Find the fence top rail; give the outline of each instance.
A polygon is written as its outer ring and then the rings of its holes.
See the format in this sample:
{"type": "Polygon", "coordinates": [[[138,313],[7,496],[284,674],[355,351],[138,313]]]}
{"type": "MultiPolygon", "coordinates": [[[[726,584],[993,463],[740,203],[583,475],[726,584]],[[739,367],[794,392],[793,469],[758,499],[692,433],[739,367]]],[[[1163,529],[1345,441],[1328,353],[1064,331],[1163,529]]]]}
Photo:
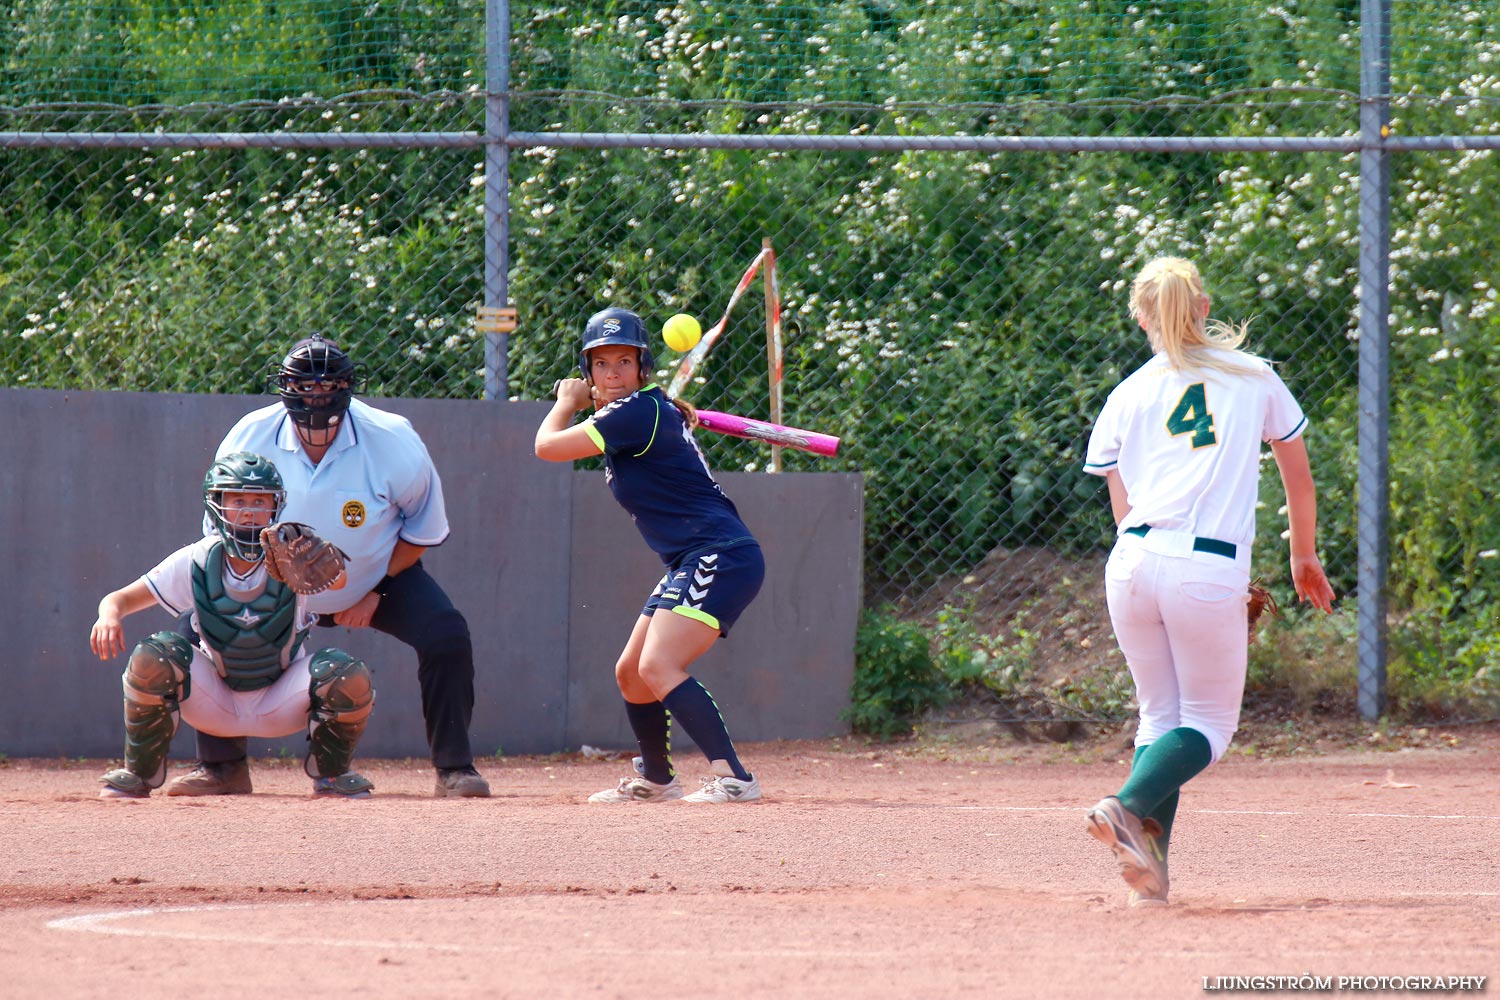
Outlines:
{"type": "Polygon", "coordinates": [[[1347,153],[1375,147],[1390,152],[1500,150],[1500,135],[1390,136],[1368,143],[1356,134],[1329,136],[971,136],[780,134],[740,135],[689,133],[510,132],[494,139],[476,131],[342,132],[119,132],[0,131],[0,148],[92,149],[97,148],[172,149],[250,148],[340,149],[359,148],[476,148],[496,141],[512,148],[619,148],[866,151],[1029,152],[1077,153],[1082,152],[1326,152],[1347,153]]]}
{"type": "Polygon", "coordinates": [[[505,142],[515,147],[725,149],[891,151],[924,150],[958,152],[1089,152],[1318,151],[1347,152],[1361,149],[1360,138],[1354,134],[1335,136],[1247,136],[1225,137],[1148,136],[1127,137],[1014,135],[1003,136],[774,134],[742,135],[675,133],[511,132],[505,142]]]}
{"type": "Polygon", "coordinates": [[[438,132],[297,132],[281,131],[259,132],[106,132],[0,131],[0,147],[80,149],[101,148],[172,149],[249,148],[341,148],[470,148],[486,145],[484,133],[468,131],[438,132]]]}

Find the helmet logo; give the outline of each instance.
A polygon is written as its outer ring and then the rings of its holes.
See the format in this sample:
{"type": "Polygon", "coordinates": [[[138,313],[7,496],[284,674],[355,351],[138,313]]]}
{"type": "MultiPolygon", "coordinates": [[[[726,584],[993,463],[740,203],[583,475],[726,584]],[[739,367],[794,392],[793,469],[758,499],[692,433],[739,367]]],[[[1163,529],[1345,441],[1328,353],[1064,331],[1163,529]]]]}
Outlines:
{"type": "Polygon", "coordinates": [[[612,317],[604,321],[603,326],[603,330],[608,334],[617,334],[622,328],[621,321],[617,318],[612,317]]]}
{"type": "Polygon", "coordinates": [[[359,528],[366,520],[366,509],[363,503],[357,500],[349,500],[343,506],[341,512],[341,518],[345,526],[349,528],[359,528]]]}

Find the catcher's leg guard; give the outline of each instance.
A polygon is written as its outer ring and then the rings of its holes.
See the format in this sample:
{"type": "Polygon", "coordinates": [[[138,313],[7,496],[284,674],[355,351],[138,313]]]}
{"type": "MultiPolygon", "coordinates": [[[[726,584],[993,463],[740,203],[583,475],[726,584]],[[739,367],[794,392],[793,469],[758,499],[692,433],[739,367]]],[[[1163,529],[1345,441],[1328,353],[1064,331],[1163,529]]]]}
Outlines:
{"type": "Polygon", "coordinates": [[[147,788],[159,788],[165,779],[167,755],[180,718],[180,704],[189,694],[192,648],[185,638],[174,632],[165,631],[155,633],[138,644],[132,652],[123,677],[126,740],[124,753],[125,769],[140,778],[147,788]]]}
{"type": "Polygon", "coordinates": [[[371,674],[364,662],[337,648],[327,648],[314,653],[309,664],[310,683],[309,732],[310,749],[304,765],[306,773],[313,778],[340,776],[350,769],[356,745],[365,727],[374,702],[374,692],[371,674]]]}

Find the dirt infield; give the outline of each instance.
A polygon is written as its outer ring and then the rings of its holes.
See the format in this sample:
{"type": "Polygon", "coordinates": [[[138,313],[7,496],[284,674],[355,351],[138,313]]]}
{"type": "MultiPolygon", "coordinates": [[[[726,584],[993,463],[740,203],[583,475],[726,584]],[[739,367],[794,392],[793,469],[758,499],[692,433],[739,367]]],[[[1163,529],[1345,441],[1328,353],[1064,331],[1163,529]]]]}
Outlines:
{"type": "Polygon", "coordinates": [[[294,763],[255,761],[253,797],[106,802],[95,798],[102,761],[7,761],[0,765],[0,993],[7,997],[696,997],[1203,996],[1205,976],[1474,976],[1500,973],[1500,739],[1476,734],[1447,749],[1339,753],[1308,759],[1225,759],[1185,793],[1173,850],[1173,906],[1130,911],[1107,851],[1083,834],[1082,809],[1120,784],[1128,757],[1114,748],[896,750],[845,742],[760,744],[743,748],[769,793],[761,805],[595,807],[581,800],[623,774],[622,763],[528,757],[486,762],[493,800],[431,800],[431,771],[417,762],[362,762],[378,791],[368,802],[314,800],[294,763]]]}

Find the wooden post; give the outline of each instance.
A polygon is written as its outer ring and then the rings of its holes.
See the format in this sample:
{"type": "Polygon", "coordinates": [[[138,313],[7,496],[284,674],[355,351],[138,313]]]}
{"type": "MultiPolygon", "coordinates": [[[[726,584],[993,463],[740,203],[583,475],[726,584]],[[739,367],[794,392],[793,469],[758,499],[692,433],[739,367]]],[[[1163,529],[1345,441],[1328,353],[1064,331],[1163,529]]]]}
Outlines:
{"type": "MultiPolygon", "coordinates": [[[[775,278],[775,257],[770,238],[763,238],[763,279],[765,299],[770,421],[775,424],[782,424],[781,378],[782,374],[782,349],[780,331],[779,304],[775,278]]],[[[769,472],[782,472],[782,446],[773,444],[769,472]]]]}

